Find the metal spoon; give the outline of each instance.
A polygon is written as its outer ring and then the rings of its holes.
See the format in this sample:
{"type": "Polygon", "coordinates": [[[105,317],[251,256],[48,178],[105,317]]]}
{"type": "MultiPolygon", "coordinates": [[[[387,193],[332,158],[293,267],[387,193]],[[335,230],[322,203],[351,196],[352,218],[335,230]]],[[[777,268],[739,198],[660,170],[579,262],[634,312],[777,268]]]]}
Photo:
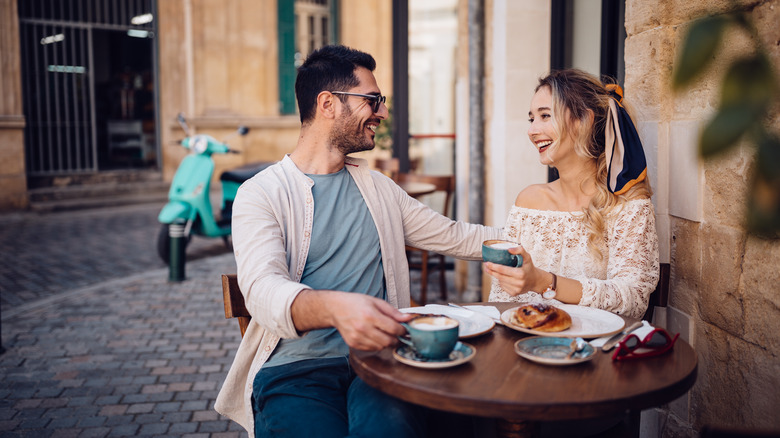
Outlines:
{"type": "Polygon", "coordinates": [[[566,357],[567,360],[572,359],[573,355],[581,351],[585,348],[586,343],[584,339],[580,337],[576,337],[578,338],[573,339],[570,346],[570,350],[566,357]]]}

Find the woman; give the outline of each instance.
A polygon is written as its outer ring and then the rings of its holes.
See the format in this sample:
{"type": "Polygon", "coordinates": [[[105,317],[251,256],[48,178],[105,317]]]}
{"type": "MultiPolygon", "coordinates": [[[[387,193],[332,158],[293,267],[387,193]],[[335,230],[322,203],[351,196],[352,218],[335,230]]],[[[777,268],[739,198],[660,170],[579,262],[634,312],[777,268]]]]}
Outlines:
{"type": "Polygon", "coordinates": [[[543,302],[576,304],[598,308],[637,318],[643,315],[659,275],[658,248],[650,186],[646,176],[645,157],[635,128],[622,103],[622,91],[618,85],[604,85],[596,78],[578,69],[553,72],[540,80],[531,103],[528,136],[538,150],[541,163],[558,169],[559,179],[549,183],[530,186],[520,192],[509,213],[504,231],[504,238],[521,245],[509,251],[523,256],[524,262],[518,269],[486,262],[483,269],[493,278],[489,301],[543,302]]]}

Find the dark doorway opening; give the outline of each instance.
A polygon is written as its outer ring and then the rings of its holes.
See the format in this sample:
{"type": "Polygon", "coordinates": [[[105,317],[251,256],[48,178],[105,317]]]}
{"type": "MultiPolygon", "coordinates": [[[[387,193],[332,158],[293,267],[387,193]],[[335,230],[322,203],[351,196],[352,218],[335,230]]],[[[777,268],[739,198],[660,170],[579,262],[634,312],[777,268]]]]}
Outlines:
{"type": "Polygon", "coordinates": [[[18,2],[23,95],[25,118],[25,161],[29,188],[66,184],[76,184],[99,180],[101,175],[115,173],[104,171],[150,169],[156,171],[159,165],[157,137],[156,88],[155,0],[122,0],[107,2],[103,0],[27,0],[18,2]]]}
{"type": "Polygon", "coordinates": [[[98,166],[100,170],[109,170],[132,167],[143,167],[155,164],[156,160],[155,133],[155,109],[152,54],[152,38],[129,36],[127,31],[103,30],[96,30],[94,32],[94,70],[97,146],[98,166]]]}

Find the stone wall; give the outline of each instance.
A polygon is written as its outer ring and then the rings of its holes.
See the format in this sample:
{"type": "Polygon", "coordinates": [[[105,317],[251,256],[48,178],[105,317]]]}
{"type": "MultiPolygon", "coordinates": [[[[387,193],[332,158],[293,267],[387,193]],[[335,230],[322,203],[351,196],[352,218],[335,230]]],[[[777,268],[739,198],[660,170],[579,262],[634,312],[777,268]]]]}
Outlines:
{"type": "Polygon", "coordinates": [[[24,117],[22,107],[21,72],[18,35],[19,29],[16,0],[0,0],[0,52],[2,59],[0,66],[0,211],[25,208],[28,204],[24,154],[24,117]]]}
{"type": "MultiPolygon", "coordinates": [[[[734,3],[724,0],[713,1],[627,0],[626,5],[626,93],[637,110],[640,127],[657,166],[653,181],[662,243],[662,261],[666,256],[671,264],[671,290],[665,325],[677,331],[694,346],[699,354],[699,370],[697,383],[689,394],[665,407],[657,418],[661,436],[696,436],[703,426],[780,430],[780,315],[780,241],[767,241],[748,236],[742,226],[745,195],[753,162],[751,145],[746,144],[722,157],[701,163],[696,157],[698,131],[713,113],[718,101],[720,81],[728,61],[752,47],[744,35],[732,31],[726,35],[724,47],[710,71],[685,92],[672,94],[670,85],[672,69],[688,24],[701,15],[726,11],[734,3]]],[[[780,0],[737,2],[757,25],[761,39],[770,52],[776,67],[780,64],[780,0]]],[[[773,130],[778,131],[778,113],[771,117],[773,130]]]]}

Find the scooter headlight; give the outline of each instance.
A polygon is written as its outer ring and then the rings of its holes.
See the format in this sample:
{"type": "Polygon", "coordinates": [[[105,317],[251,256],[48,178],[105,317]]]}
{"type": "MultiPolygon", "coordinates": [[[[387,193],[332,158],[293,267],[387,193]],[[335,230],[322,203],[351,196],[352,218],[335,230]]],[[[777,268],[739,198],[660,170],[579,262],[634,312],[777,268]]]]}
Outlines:
{"type": "Polygon", "coordinates": [[[192,144],[192,149],[195,153],[200,154],[204,153],[208,147],[208,139],[204,136],[199,136],[194,137],[192,144]]]}

